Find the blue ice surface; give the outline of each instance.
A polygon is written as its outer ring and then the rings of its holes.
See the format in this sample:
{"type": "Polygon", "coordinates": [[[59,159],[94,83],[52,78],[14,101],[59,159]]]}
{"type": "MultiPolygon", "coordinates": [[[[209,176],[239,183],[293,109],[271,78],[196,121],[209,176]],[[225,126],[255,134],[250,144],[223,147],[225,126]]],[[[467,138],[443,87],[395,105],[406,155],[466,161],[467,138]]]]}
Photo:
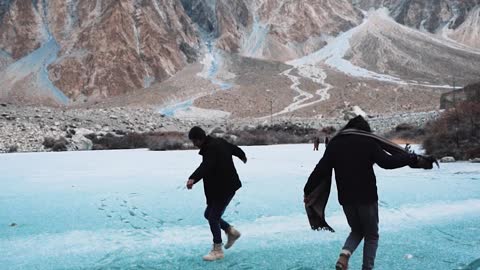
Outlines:
{"type": "MultiPolygon", "coordinates": [[[[190,191],[184,188],[185,181],[202,160],[197,151],[156,152],[143,150],[74,152],[58,153],[20,153],[0,155],[0,256],[0,268],[12,270],[27,269],[49,270],[64,269],[326,269],[332,269],[349,229],[338,202],[334,184],[326,213],[327,220],[337,232],[317,232],[310,230],[303,205],[303,187],[308,176],[320,158],[323,151],[314,152],[311,145],[242,146],[248,157],[247,165],[236,159],[235,163],[243,184],[223,216],[243,233],[233,248],[226,251],[224,260],[211,263],[203,262],[201,258],[210,248],[211,236],[203,214],[205,203],[201,181],[190,191]]],[[[380,243],[375,268],[380,270],[453,269],[475,270],[479,268],[480,245],[480,167],[477,163],[459,163],[441,164],[441,168],[427,171],[410,169],[384,170],[376,167],[380,204],[380,243]]],[[[352,258],[350,269],[361,269],[361,245],[352,258]]]]}
{"type": "Polygon", "coordinates": [[[168,117],[172,117],[175,116],[176,112],[188,110],[192,105],[193,107],[193,100],[191,99],[192,100],[183,101],[166,107],[160,110],[160,113],[168,117]]]}

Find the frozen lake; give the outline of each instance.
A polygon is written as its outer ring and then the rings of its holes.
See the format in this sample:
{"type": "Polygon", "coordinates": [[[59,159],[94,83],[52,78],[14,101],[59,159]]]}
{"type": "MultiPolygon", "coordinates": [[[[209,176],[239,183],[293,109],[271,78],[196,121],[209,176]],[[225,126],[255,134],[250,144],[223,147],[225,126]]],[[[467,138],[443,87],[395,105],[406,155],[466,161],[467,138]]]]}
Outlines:
{"type": "MultiPolygon", "coordinates": [[[[243,235],[234,247],[226,252],[224,260],[212,263],[203,262],[201,257],[211,248],[211,236],[206,222],[203,218],[204,202],[203,187],[199,183],[191,192],[184,188],[185,181],[202,159],[195,151],[152,152],[145,150],[16,154],[0,154],[0,269],[23,269],[210,269],[333,269],[338,254],[348,233],[348,226],[337,200],[335,186],[327,210],[327,220],[337,233],[310,231],[303,205],[303,187],[308,176],[322,155],[322,151],[313,153],[311,145],[270,146],[243,147],[249,159],[247,165],[236,159],[236,165],[244,185],[227,209],[225,219],[237,227],[243,235]]],[[[375,269],[401,270],[424,269],[480,269],[475,260],[480,257],[480,165],[471,163],[441,164],[441,168],[428,171],[405,168],[389,171],[376,168],[380,201],[380,243],[375,269]]],[[[360,269],[362,253],[360,248],[353,256],[350,269],[360,269]]]]}

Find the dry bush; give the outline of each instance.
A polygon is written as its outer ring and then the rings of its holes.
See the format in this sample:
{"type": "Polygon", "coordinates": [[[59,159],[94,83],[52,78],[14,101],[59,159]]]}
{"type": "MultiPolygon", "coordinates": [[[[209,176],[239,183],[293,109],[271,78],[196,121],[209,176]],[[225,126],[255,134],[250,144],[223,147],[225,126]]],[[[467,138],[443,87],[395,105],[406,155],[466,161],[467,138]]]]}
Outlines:
{"type": "Polygon", "coordinates": [[[318,130],[312,128],[300,126],[292,124],[288,125],[281,125],[278,124],[270,126],[257,126],[255,129],[235,130],[228,133],[237,137],[236,143],[239,145],[262,145],[281,144],[285,144],[308,143],[312,138],[318,134],[318,130]]]}
{"type": "Polygon", "coordinates": [[[94,150],[115,149],[126,149],[145,148],[147,147],[146,138],[146,134],[134,133],[128,133],[124,136],[118,136],[111,133],[108,133],[104,136],[91,135],[85,136],[90,139],[94,145],[94,150]]]}
{"type": "Polygon", "coordinates": [[[421,128],[411,124],[406,123],[402,123],[398,125],[395,128],[388,132],[384,134],[385,137],[391,139],[399,139],[403,140],[416,142],[420,142],[424,140],[425,132],[424,128],[421,128]]]}
{"type": "Polygon", "coordinates": [[[167,132],[163,133],[152,133],[148,135],[147,140],[148,149],[156,151],[177,150],[184,149],[193,147],[194,146],[186,147],[186,145],[189,145],[189,141],[185,135],[185,134],[177,132],[167,132]]]}
{"type": "Polygon", "coordinates": [[[479,151],[477,150],[480,146],[480,102],[472,101],[465,101],[458,104],[450,110],[444,112],[440,118],[434,121],[430,122],[426,125],[426,135],[423,146],[428,154],[438,157],[447,156],[452,156],[459,160],[463,160],[477,157],[479,151]]]}

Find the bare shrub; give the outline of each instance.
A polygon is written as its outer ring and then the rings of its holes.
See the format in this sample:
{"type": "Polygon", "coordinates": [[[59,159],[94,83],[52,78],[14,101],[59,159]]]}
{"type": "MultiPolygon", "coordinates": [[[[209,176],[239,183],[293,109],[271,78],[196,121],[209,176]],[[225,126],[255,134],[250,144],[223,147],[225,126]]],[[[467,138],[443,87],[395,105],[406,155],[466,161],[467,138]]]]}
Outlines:
{"type": "Polygon", "coordinates": [[[7,151],[9,152],[7,153],[13,153],[18,152],[18,146],[16,145],[11,145],[12,146],[9,146],[7,151]]]}
{"type": "Polygon", "coordinates": [[[395,128],[388,132],[384,134],[385,137],[391,139],[399,139],[414,142],[420,142],[424,140],[425,131],[424,128],[418,127],[414,125],[407,123],[402,123],[398,125],[395,128]]]}
{"type": "Polygon", "coordinates": [[[44,147],[48,149],[53,147],[55,143],[55,139],[52,137],[45,137],[43,143],[42,143],[44,147]]]}
{"type": "Polygon", "coordinates": [[[186,138],[185,134],[177,132],[167,132],[163,133],[149,133],[147,140],[147,144],[149,149],[155,151],[178,150],[188,148],[184,146],[189,144],[189,140],[186,138]]]}
{"type": "Polygon", "coordinates": [[[476,101],[464,101],[457,104],[452,108],[444,112],[440,118],[434,121],[430,122],[426,125],[426,137],[423,143],[424,148],[428,154],[438,157],[447,156],[452,156],[459,160],[463,160],[475,157],[480,147],[480,102],[476,101]]]}

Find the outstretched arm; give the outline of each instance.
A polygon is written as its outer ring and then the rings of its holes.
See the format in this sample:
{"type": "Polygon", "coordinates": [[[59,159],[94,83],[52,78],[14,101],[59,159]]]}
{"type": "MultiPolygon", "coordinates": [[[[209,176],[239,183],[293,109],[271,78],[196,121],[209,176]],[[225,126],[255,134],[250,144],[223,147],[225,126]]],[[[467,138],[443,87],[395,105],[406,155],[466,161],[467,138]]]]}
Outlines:
{"type": "Polygon", "coordinates": [[[394,169],[406,166],[415,163],[417,159],[417,155],[412,153],[408,154],[407,153],[403,154],[398,154],[390,155],[385,152],[377,143],[374,143],[373,157],[373,161],[381,167],[385,169],[394,169]]]}
{"type": "Polygon", "coordinates": [[[243,150],[239,147],[233,144],[229,143],[228,144],[232,151],[232,155],[236,156],[237,157],[245,163],[247,162],[247,158],[246,155],[243,150]]]}

